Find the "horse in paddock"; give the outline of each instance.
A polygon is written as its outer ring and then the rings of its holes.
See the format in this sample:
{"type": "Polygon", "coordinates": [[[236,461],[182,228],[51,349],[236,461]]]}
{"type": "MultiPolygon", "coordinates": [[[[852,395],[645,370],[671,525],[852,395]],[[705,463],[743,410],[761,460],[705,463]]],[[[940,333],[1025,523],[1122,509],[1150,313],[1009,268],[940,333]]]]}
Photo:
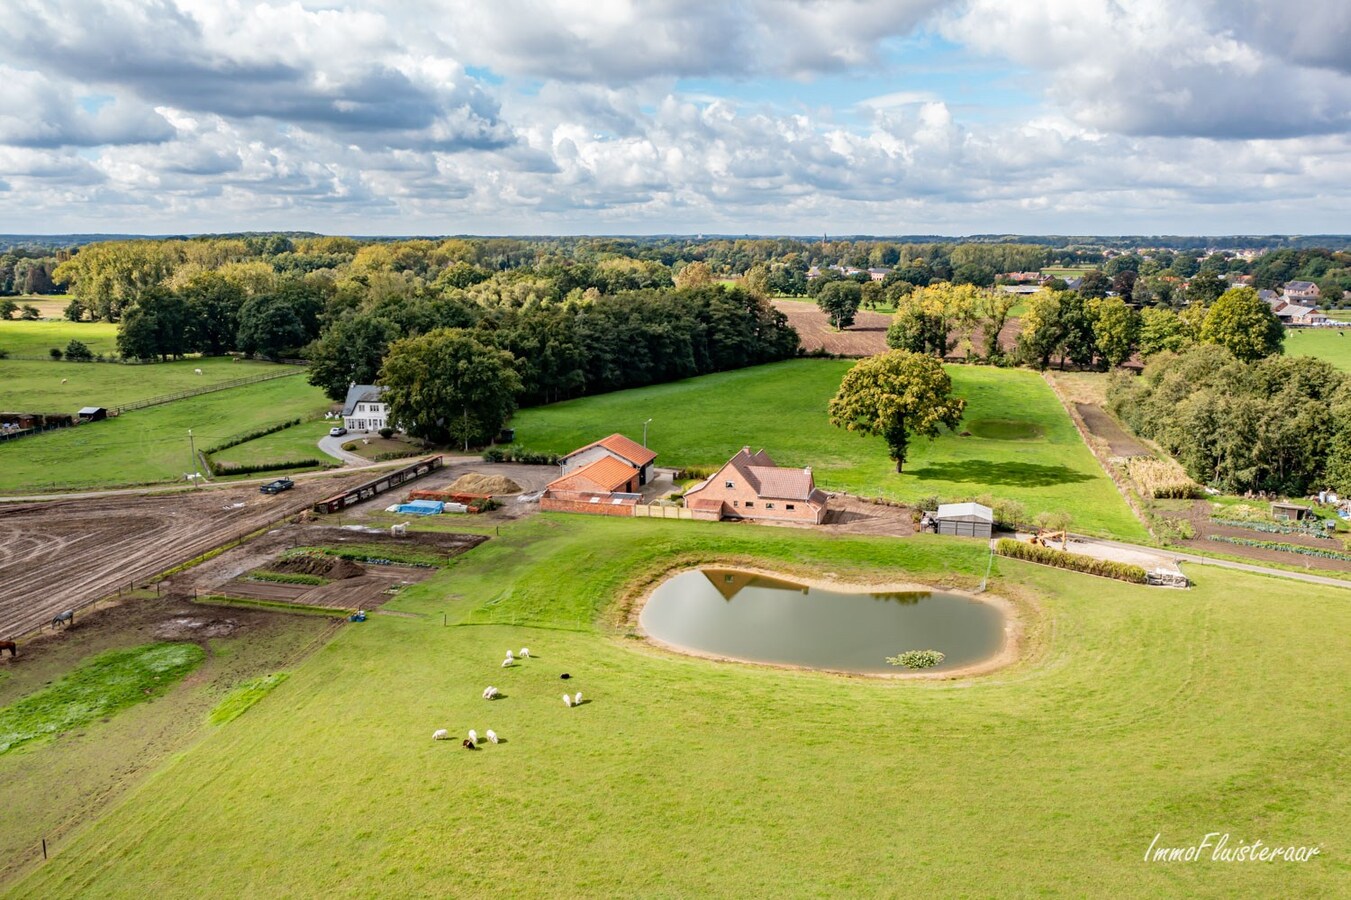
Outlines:
{"type": "Polygon", "coordinates": [[[12,657],[17,656],[17,645],[15,641],[11,640],[0,641],[0,656],[2,656],[4,651],[8,650],[12,657]]]}
{"type": "Polygon", "coordinates": [[[74,614],[73,610],[68,610],[53,617],[50,624],[53,629],[60,627],[70,627],[73,623],[73,618],[74,614]]]}

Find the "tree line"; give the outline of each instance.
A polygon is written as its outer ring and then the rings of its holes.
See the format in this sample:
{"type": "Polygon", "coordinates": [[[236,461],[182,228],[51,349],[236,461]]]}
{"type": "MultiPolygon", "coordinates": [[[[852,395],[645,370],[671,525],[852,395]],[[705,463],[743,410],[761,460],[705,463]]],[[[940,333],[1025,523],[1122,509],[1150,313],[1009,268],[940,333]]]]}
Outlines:
{"type": "Polygon", "coordinates": [[[1182,464],[1193,479],[1227,492],[1266,491],[1298,496],[1325,488],[1351,493],[1351,379],[1325,361],[1310,357],[1271,356],[1245,361],[1224,348],[1195,346],[1181,353],[1166,352],[1154,357],[1140,378],[1114,377],[1108,392],[1108,408],[1138,434],[1153,440],[1182,464]]]}

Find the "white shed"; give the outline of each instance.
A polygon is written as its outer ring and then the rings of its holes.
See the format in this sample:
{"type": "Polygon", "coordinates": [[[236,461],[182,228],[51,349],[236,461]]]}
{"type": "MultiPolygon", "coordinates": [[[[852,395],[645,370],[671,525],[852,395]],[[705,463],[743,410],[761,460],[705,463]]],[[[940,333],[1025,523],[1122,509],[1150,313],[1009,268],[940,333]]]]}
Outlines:
{"type": "Polygon", "coordinates": [[[989,539],[992,535],[994,519],[993,509],[978,503],[969,502],[963,503],[939,505],[935,517],[938,534],[984,538],[989,539]]]}

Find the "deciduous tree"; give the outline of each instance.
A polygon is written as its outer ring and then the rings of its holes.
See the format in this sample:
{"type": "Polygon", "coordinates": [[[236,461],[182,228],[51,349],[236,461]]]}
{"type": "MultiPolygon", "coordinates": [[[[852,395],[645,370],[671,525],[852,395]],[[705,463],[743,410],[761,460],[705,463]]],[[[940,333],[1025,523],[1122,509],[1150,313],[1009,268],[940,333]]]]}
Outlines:
{"type": "Polygon", "coordinates": [[[952,382],[940,360],[927,355],[901,350],[894,350],[863,360],[847,373],[829,407],[830,422],[836,426],[865,435],[882,436],[887,443],[898,473],[902,472],[911,436],[937,437],[943,427],[955,428],[961,419],[967,401],[952,397],[952,382]]]}
{"type": "Polygon", "coordinates": [[[1200,334],[1202,342],[1218,344],[1226,348],[1241,360],[1250,361],[1281,353],[1284,339],[1284,328],[1269,306],[1259,298],[1255,290],[1246,287],[1229,289],[1208,308],[1200,334]]]}

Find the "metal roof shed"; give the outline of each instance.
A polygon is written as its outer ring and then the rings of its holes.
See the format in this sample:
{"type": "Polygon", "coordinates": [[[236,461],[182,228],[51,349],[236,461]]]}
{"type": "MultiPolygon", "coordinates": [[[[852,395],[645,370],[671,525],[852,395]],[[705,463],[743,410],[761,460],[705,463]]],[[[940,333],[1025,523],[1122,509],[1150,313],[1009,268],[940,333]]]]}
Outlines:
{"type": "Polygon", "coordinates": [[[938,534],[983,538],[989,539],[992,535],[994,520],[993,510],[981,504],[970,502],[964,503],[939,505],[935,517],[938,534]]]}

